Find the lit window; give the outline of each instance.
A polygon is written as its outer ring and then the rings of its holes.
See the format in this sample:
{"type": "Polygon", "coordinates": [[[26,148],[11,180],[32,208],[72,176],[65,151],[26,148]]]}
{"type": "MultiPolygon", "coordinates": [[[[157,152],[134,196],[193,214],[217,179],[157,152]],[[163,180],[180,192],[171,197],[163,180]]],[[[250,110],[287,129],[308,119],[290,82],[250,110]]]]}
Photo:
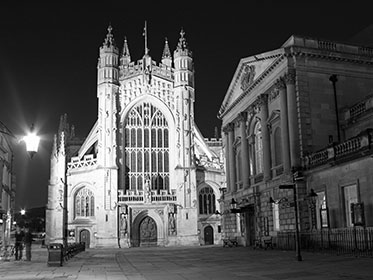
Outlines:
{"type": "Polygon", "coordinates": [[[76,194],[75,199],[75,216],[78,217],[90,217],[94,216],[94,196],[92,191],[85,187],[81,189],[80,189],[78,193],[76,194]]]}
{"type": "Polygon", "coordinates": [[[280,226],[279,209],[279,204],[273,203],[272,202],[273,219],[273,229],[274,231],[278,231],[280,230],[280,226]]]}
{"type": "Polygon", "coordinates": [[[163,190],[169,190],[169,133],[167,120],[161,111],[150,103],[144,102],[131,109],[125,121],[125,137],[124,142],[125,160],[124,181],[126,190],[142,190],[144,185],[144,181],[149,175],[151,179],[151,188],[158,191],[163,190]]]}
{"type": "Polygon", "coordinates": [[[356,203],[358,202],[357,189],[357,185],[351,185],[343,188],[345,212],[345,216],[346,226],[349,227],[353,227],[353,225],[351,217],[351,205],[352,203],[356,203]]]}
{"type": "Polygon", "coordinates": [[[261,126],[259,122],[257,122],[254,129],[255,141],[255,162],[256,174],[264,173],[263,172],[263,148],[262,135],[261,126]]]}
{"type": "Polygon", "coordinates": [[[275,129],[274,136],[274,140],[275,158],[275,166],[282,164],[282,148],[281,135],[281,131],[280,127],[279,127],[275,129]]]}

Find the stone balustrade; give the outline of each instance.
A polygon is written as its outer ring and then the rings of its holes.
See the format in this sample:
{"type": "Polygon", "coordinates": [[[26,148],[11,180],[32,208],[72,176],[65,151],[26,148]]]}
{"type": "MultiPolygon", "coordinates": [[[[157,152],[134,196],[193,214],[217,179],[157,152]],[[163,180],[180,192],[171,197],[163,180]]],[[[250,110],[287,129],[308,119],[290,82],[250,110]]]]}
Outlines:
{"type": "Polygon", "coordinates": [[[344,111],[344,120],[348,122],[353,120],[368,110],[373,108],[373,95],[369,95],[368,97],[344,111]]]}
{"type": "Polygon", "coordinates": [[[361,152],[367,151],[372,152],[373,136],[373,128],[365,130],[357,136],[350,139],[342,143],[334,145],[317,152],[311,154],[303,158],[303,165],[305,169],[310,169],[317,166],[329,163],[335,163],[335,161],[342,160],[351,156],[352,155],[357,155],[361,152]]]}
{"type": "MultiPolygon", "coordinates": [[[[118,201],[121,202],[139,202],[143,203],[144,199],[144,193],[145,192],[141,191],[128,190],[125,192],[122,190],[118,190],[118,201]]],[[[157,191],[153,190],[152,192],[151,190],[151,202],[172,202],[176,201],[176,190],[171,190],[171,193],[166,190],[160,190],[159,194],[157,191]]]]}

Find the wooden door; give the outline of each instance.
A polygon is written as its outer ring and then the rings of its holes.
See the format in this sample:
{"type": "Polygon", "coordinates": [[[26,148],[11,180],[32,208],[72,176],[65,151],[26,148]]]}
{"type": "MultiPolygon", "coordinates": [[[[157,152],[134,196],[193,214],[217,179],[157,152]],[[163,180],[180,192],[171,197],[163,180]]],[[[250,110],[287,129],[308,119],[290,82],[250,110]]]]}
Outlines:
{"type": "Polygon", "coordinates": [[[90,234],[88,230],[84,229],[80,231],[80,242],[84,242],[85,244],[85,248],[89,248],[90,246],[90,234]]]}
{"type": "Polygon", "coordinates": [[[154,220],[150,217],[145,217],[141,222],[139,226],[140,246],[156,246],[157,244],[157,226],[154,220]]]}
{"type": "Polygon", "coordinates": [[[214,244],[213,232],[213,228],[210,226],[208,226],[204,228],[204,235],[205,245],[210,245],[214,244]]]}

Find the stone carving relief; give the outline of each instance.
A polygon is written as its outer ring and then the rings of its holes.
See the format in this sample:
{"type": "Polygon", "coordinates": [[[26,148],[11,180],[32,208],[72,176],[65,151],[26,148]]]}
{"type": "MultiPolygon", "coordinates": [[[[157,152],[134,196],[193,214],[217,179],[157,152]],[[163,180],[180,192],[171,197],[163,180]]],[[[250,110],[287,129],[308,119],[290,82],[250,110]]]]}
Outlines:
{"type": "Polygon", "coordinates": [[[253,65],[246,65],[244,69],[244,72],[241,78],[241,88],[244,92],[252,83],[255,75],[255,66],[253,65]]]}

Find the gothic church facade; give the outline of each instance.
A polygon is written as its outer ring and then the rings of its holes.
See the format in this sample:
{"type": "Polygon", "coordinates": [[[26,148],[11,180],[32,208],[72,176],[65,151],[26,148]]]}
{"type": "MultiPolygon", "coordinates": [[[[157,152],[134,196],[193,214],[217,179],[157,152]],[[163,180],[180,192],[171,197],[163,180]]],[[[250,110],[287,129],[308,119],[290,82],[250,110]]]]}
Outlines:
{"type": "Polygon", "coordinates": [[[170,246],[210,244],[220,242],[220,217],[214,213],[220,208],[217,202],[219,191],[224,185],[224,172],[220,138],[204,139],[194,122],[194,70],[192,53],[188,47],[184,32],[182,30],[173,57],[166,39],[161,61],[158,65],[151,57],[145,42],[145,53],[142,59],[135,62],[131,60],[127,39],[124,40],[123,50],[120,54],[115,42],[111,26],[100,49],[97,70],[97,87],[98,109],[97,121],[84,141],[80,143],[74,140],[73,130],[67,124],[66,119],[62,118],[59,131],[56,136],[51,159],[51,172],[48,196],[47,219],[47,243],[62,242],[64,235],[64,223],[67,222],[68,242],[85,242],[88,247],[170,246]],[[67,209],[67,221],[64,222],[64,209],[67,209]]]}

